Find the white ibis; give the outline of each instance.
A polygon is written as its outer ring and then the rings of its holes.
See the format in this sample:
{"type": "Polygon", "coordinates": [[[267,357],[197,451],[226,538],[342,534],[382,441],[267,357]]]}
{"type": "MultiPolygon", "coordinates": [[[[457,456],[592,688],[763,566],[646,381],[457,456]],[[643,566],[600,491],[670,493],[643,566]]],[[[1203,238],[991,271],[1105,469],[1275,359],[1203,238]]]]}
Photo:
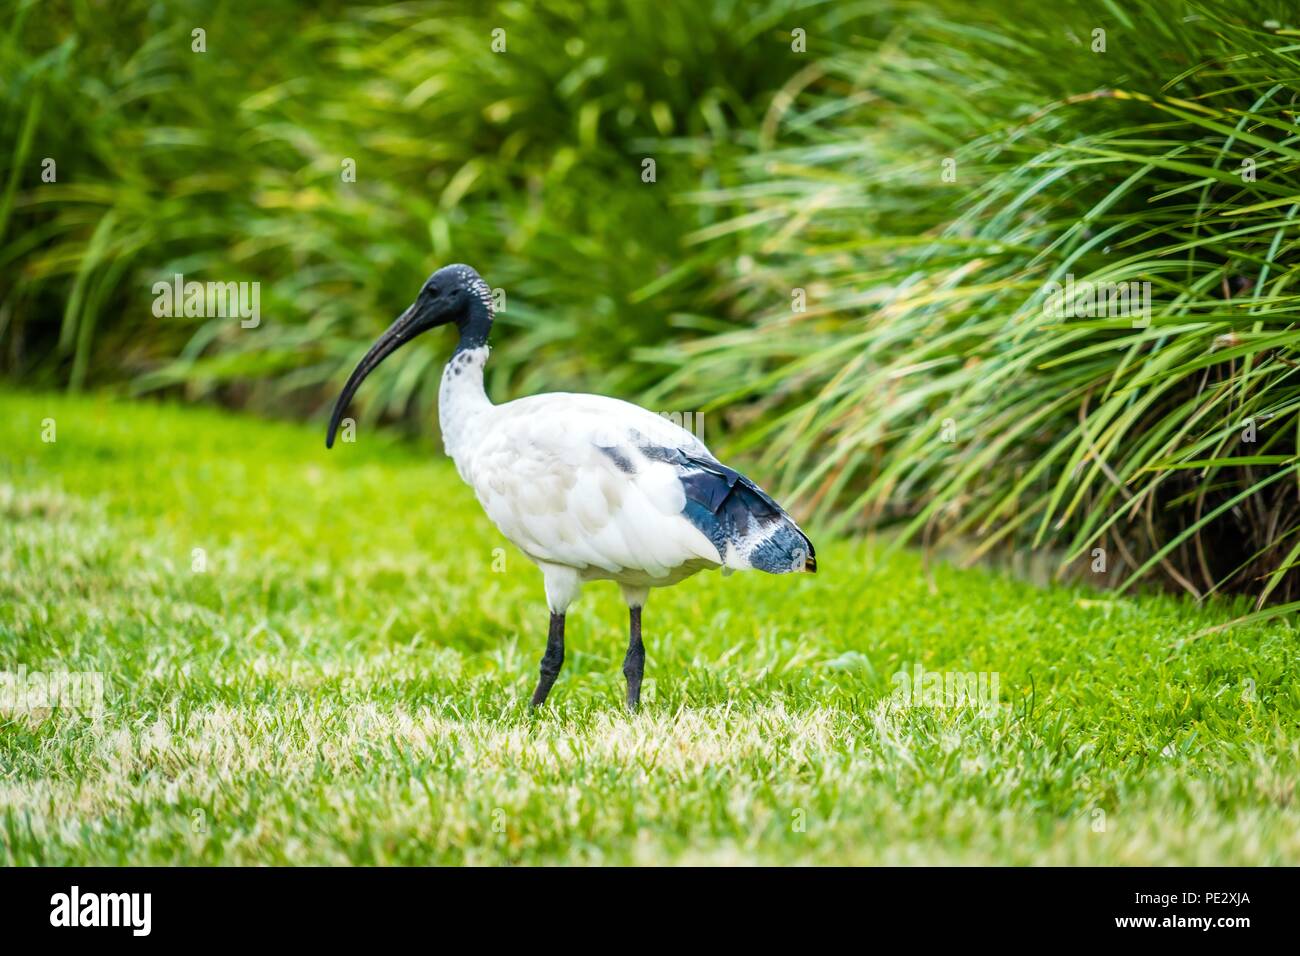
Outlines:
{"type": "Polygon", "coordinates": [[[617,581],[630,611],[630,640],[624,663],[627,708],[638,708],[644,663],[640,613],[651,588],[673,585],[703,569],[758,570],[775,573],[817,570],[812,542],[775,501],[745,476],[720,463],[697,437],[659,415],[623,401],[596,395],[551,392],[494,405],[485,394],[483,379],[493,318],[491,289],[472,267],[452,264],[431,274],[416,299],[373,345],[349,377],[333,409],[325,444],[331,448],[341,419],[360,383],[389,355],[421,333],[440,325],[456,324],[460,339],[443,372],[439,396],[439,417],[445,450],[497,528],[541,569],[551,619],[532,706],[543,704],[563,664],[565,614],[586,581],[617,581]]]}

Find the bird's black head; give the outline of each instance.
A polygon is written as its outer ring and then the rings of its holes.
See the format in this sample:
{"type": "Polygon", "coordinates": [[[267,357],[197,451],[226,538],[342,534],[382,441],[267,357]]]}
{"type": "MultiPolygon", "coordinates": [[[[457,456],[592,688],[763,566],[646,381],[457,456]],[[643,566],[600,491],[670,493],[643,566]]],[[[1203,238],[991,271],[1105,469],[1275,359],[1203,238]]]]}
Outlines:
{"type": "Polygon", "coordinates": [[[476,348],[486,344],[491,328],[493,316],[492,291],[486,282],[471,266],[460,264],[453,264],[437,270],[425,282],[412,308],[425,310],[429,323],[427,328],[449,323],[455,323],[461,336],[458,349],[476,348]]]}
{"type": "Polygon", "coordinates": [[[351,399],[363,381],[386,357],[423,332],[442,325],[455,323],[460,334],[457,350],[477,348],[487,343],[493,319],[492,290],[473,268],[462,264],[453,264],[437,270],[427,279],[415,301],[392,324],[374,344],[351,374],[334,406],[327,434],[326,446],[332,447],[338,426],[351,399]]]}

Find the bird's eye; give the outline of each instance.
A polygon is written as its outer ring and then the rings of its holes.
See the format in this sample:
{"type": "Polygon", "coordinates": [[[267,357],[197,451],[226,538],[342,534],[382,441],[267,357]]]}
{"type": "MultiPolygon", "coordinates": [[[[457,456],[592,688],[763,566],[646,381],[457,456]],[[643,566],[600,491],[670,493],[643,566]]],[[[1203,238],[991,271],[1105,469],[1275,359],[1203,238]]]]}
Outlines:
{"type": "Polygon", "coordinates": [[[439,297],[440,291],[437,286],[426,286],[425,291],[430,297],[435,298],[439,297]]]}

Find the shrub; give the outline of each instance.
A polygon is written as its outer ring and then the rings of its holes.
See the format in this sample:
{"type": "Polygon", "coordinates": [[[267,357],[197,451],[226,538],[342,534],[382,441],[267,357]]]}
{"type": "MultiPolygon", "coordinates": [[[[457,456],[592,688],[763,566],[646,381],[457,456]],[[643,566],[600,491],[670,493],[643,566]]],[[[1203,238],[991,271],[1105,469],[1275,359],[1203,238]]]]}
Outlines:
{"type": "Polygon", "coordinates": [[[898,519],[905,540],[974,541],[973,557],[1009,542],[1064,549],[1062,567],[1104,552],[1126,585],[1157,573],[1198,596],[1226,588],[1289,601],[1297,595],[1296,557],[1300,554],[1296,430],[1300,425],[1293,250],[1300,186],[1295,113],[1300,81],[1292,24],[1246,2],[1200,4],[1161,0],[1135,9],[1105,3],[1005,4],[978,23],[934,5],[887,39],[830,58],[741,164],[743,182],[696,196],[700,204],[742,209],[696,238],[703,243],[734,231],[743,241],[730,273],[734,327],[650,354],[680,367],[660,390],[730,414],[741,447],[753,449],[817,518],[839,529],[898,519]],[[1054,285],[1150,282],[1150,318],[1081,311],[1081,318],[1052,313],[1054,285]],[[791,309],[795,289],[806,290],[807,311],[791,309]],[[955,160],[956,182],[943,181],[946,159],[955,160]],[[1094,51],[1095,29],[1105,30],[1105,52],[1094,51]]]}

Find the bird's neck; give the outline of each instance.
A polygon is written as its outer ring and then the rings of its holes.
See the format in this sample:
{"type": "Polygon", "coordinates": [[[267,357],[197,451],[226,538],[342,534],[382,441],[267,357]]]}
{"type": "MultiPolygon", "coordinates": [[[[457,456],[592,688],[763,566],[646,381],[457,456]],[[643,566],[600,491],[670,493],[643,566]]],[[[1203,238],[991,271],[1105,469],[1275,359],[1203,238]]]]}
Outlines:
{"type": "Polygon", "coordinates": [[[489,351],[486,343],[468,347],[463,339],[444,369],[439,392],[439,418],[444,448],[464,477],[469,457],[487,426],[486,418],[493,406],[486,394],[483,382],[484,369],[489,351]]]}

